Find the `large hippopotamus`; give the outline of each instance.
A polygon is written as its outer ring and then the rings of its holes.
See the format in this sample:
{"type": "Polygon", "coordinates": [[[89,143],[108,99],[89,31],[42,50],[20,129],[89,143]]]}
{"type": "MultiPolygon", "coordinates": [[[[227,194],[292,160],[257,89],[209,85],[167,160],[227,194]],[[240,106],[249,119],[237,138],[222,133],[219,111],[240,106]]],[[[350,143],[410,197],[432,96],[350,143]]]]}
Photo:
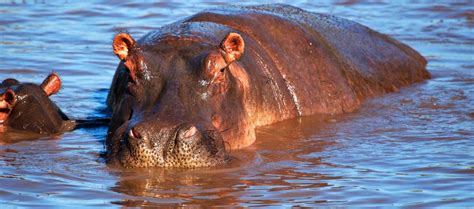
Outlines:
{"type": "MultiPolygon", "coordinates": [[[[75,126],[74,124],[49,97],[59,91],[61,87],[61,81],[59,75],[52,73],[39,85],[31,83],[22,83],[15,79],[11,78],[5,79],[0,85],[0,133],[5,133],[9,129],[25,131],[42,135],[52,135],[72,130],[75,126]]],[[[0,139],[6,137],[0,137],[0,139]]]]}
{"type": "Polygon", "coordinates": [[[394,39],[355,22],[325,14],[312,13],[287,5],[261,5],[257,6],[233,6],[208,10],[160,28],[145,35],[136,42],[128,33],[119,33],[113,38],[113,50],[120,60],[107,99],[107,104],[113,113],[106,142],[107,158],[110,162],[117,162],[126,167],[192,167],[215,166],[229,161],[228,150],[247,147],[255,141],[255,128],[287,119],[315,114],[335,114],[354,111],[368,98],[397,90],[401,87],[428,79],[430,75],[426,68],[427,61],[413,49],[394,39]]]}

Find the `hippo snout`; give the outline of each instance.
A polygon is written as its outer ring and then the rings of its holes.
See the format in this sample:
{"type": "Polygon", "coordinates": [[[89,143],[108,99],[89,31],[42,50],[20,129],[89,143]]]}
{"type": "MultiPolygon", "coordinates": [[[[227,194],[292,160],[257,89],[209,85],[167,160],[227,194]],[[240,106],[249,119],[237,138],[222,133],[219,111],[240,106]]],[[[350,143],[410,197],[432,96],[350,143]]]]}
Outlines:
{"type": "Polygon", "coordinates": [[[16,96],[14,91],[10,89],[7,89],[5,92],[1,93],[0,94],[0,125],[1,125],[6,122],[11,112],[12,108],[15,104],[16,100],[16,96]]]}
{"type": "Polygon", "coordinates": [[[215,166],[224,163],[229,159],[222,138],[210,133],[215,131],[202,131],[195,125],[184,123],[171,128],[168,126],[159,126],[154,123],[144,123],[133,126],[129,129],[128,134],[123,137],[119,152],[120,160],[121,164],[126,167],[152,167],[156,166],[165,167],[186,167],[190,168],[197,167],[206,167],[215,166]]]}

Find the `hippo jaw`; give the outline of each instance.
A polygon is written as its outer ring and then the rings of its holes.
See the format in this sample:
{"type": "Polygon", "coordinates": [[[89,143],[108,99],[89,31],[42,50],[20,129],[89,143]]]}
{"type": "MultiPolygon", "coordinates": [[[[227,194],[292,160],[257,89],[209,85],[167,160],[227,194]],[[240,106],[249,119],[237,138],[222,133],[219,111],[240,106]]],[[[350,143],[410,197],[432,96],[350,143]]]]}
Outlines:
{"type": "Polygon", "coordinates": [[[15,92],[10,89],[8,89],[5,93],[0,96],[0,126],[2,126],[6,123],[11,112],[15,103],[16,99],[15,92]]]}
{"type": "Polygon", "coordinates": [[[184,168],[213,167],[225,163],[231,159],[227,154],[222,137],[214,131],[206,131],[202,134],[195,126],[183,124],[173,129],[161,129],[158,133],[143,129],[138,126],[130,129],[121,139],[117,154],[121,165],[128,168],[149,167],[177,167],[184,168]]]}

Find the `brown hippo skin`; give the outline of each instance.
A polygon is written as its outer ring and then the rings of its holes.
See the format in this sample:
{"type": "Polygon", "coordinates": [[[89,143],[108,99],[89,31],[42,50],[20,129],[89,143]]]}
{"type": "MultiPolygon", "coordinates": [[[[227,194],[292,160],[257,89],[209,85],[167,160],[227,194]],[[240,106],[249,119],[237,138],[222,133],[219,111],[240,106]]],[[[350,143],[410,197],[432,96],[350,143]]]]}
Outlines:
{"type": "MultiPolygon", "coordinates": [[[[26,131],[43,135],[51,135],[60,133],[74,129],[74,123],[50,100],[49,96],[57,93],[60,89],[61,85],[61,81],[59,77],[56,73],[52,73],[45,79],[41,85],[37,85],[32,83],[21,83],[15,79],[10,78],[3,81],[0,85],[0,132],[4,133],[11,129],[15,130],[26,131]]],[[[6,135],[0,134],[0,143],[6,135]]]]}
{"type": "Polygon", "coordinates": [[[430,78],[430,74],[425,68],[427,62],[421,55],[411,48],[387,36],[354,22],[329,15],[308,12],[288,5],[262,5],[246,7],[236,6],[212,9],[168,25],[147,34],[137,41],[126,33],[116,34],[113,43],[114,51],[121,61],[117,68],[107,100],[107,104],[113,112],[106,142],[108,161],[117,162],[126,167],[191,167],[214,166],[224,163],[231,159],[225,150],[247,147],[255,141],[255,128],[287,119],[315,114],[335,114],[354,111],[368,98],[397,90],[401,87],[430,78]]]}

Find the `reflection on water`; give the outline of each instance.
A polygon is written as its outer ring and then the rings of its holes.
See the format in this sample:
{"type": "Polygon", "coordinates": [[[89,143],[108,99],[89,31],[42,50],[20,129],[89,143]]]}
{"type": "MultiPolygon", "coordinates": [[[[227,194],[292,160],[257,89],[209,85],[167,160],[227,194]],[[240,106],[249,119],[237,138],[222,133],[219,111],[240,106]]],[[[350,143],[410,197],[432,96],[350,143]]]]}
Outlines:
{"type": "MultiPolygon", "coordinates": [[[[433,75],[432,80],[371,101],[358,111],[350,114],[331,116],[321,115],[291,120],[258,129],[257,143],[246,149],[231,151],[237,160],[222,168],[185,170],[179,169],[124,169],[106,166],[99,155],[103,148],[106,128],[76,130],[59,137],[5,144],[0,146],[0,204],[20,206],[42,206],[49,207],[58,205],[85,206],[154,206],[158,204],[260,206],[378,205],[387,206],[472,206],[474,202],[472,180],[474,172],[474,72],[474,38],[472,33],[474,25],[474,4],[469,0],[437,2],[384,2],[337,1],[330,3],[319,3],[296,1],[290,3],[308,10],[333,14],[360,22],[382,32],[390,34],[417,49],[429,59],[429,69],[433,75]]],[[[53,70],[62,75],[64,87],[59,94],[52,97],[71,118],[103,117],[104,101],[117,61],[111,50],[110,43],[115,32],[127,29],[136,38],[151,30],[209,7],[224,4],[216,1],[161,2],[143,1],[137,3],[98,0],[86,2],[50,1],[0,1],[0,50],[2,54],[0,78],[14,77],[20,80],[33,82],[41,79],[53,70]]]]}
{"type": "MultiPolygon", "coordinates": [[[[41,139],[42,135],[34,133],[28,132],[30,131],[26,131],[11,129],[11,128],[0,125],[0,145],[9,144],[21,141],[32,140],[41,139]]],[[[43,137],[46,139],[52,138],[50,137],[43,137]]]]}

